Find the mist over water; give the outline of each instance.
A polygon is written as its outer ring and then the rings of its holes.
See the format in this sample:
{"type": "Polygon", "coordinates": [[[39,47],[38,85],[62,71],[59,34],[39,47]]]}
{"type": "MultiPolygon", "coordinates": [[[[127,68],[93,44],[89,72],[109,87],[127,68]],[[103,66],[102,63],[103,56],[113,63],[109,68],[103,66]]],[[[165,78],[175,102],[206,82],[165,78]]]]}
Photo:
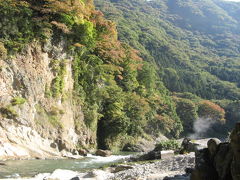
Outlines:
{"type": "Polygon", "coordinates": [[[205,134],[206,136],[208,130],[212,127],[212,125],[216,123],[216,120],[215,120],[211,118],[198,118],[194,123],[193,125],[194,133],[189,136],[189,138],[193,139],[197,139],[205,137],[205,134]]]}

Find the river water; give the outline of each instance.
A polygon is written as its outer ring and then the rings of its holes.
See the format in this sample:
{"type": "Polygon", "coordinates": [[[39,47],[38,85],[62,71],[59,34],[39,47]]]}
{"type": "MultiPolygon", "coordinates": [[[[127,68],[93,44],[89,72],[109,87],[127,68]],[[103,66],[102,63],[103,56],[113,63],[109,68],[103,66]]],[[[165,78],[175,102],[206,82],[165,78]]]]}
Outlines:
{"type": "Polygon", "coordinates": [[[107,157],[103,157],[91,155],[87,155],[89,156],[77,160],[69,159],[45,160],[15,160],[7,161],[3,162],[7,165],[0,165],[0,178],[10,178],[27,177],[31,177],[37,174],[42,173],[50,173],[54,171],[56,169],[64,169],[77,171],[81,172],[85,172],[88,171],[92,169],[99,168],[105,165],[117,162],[125,161],[123,160],[130,157],[130,155],[114,155],[107,157]]]}

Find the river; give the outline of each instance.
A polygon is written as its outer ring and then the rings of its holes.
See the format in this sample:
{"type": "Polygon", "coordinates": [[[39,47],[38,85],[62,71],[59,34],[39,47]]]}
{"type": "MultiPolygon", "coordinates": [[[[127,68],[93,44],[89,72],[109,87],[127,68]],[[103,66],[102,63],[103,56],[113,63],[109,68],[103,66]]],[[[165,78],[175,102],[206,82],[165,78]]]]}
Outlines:
{"type": "Polygon", "coordinates": [[[81,172],[85,172],[90,170],[92,169],[99,168],[105,165],[117,162],[125,161],[123,160],[130,157],[130,155],[114,155],[107,157],[103,157],[91,155],[89,154],[88,156],[81,159],[73,160],[75,159],[67,159],[45,160],[11,160],[3,162],[7,165],[0,165],[0,178],[12,178],[27,177],[31,177],[37,174],[42,173],[48,173],[52,172],[56,169],[64,169],[77,171],[81,172]]]}

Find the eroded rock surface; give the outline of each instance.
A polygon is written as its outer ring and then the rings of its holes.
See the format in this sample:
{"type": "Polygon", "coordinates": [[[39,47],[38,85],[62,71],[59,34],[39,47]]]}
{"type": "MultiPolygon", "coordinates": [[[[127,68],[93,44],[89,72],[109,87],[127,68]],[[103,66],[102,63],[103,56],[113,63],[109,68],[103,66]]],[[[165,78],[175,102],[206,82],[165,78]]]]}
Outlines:
{"type": "Polygon", "coordinates": [[[37,43],[33,43],[26,48],[24,54],[18,54],[14,57],[4,60],[0,60],[1,71],[0,72],[0,159],[4,159],[45,158],[51,156],[60,156],[62,150],[73,153],[77,152],[76,145],[79,144],[83,147],[95,143],[95,138],[91,131],[84,126],[83,119],[83,114],[79,105],[73,103],[72,97],[73,87],[73,79],[71,62],[72,58],[67,55],[64,50],[65,46],[64,41],[60,40],[58,44],[53,44],[49,41],[44,46],[37,43]],[[49,96],[49,92],[52,84],[57,75],[52,66],[55,62],[59,63],[64,62],[65,73],[63,77],[64,85],[62,94],[56,97],[49,96]],[[79,125],[77,129],[76,125],[76,120],[79,125]]]}

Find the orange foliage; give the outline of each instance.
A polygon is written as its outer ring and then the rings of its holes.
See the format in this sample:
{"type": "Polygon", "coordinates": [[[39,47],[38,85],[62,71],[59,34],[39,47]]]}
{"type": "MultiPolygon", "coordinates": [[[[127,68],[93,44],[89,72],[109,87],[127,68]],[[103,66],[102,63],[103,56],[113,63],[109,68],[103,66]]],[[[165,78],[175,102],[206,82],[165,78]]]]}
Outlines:
{"type": "Polygon", "coordinates": [[[212,102],[207,100],[204,100],[200,102],[199,108],[198,113],[199,111],[199,116],[208,117],[215,119],[221,122],[225,122],[224,116],[225,118],[225,112],[223,108],[222,108],[218,105],[212,102]]]}
{"type": "Polygon", "coordinates": [[[66,25],[62,23],[54,21],[52,21],[51,24],[55,25],[58,29],[62,30],[64,33],[69,34],[70,32],[70,31],[66,25]]]}

